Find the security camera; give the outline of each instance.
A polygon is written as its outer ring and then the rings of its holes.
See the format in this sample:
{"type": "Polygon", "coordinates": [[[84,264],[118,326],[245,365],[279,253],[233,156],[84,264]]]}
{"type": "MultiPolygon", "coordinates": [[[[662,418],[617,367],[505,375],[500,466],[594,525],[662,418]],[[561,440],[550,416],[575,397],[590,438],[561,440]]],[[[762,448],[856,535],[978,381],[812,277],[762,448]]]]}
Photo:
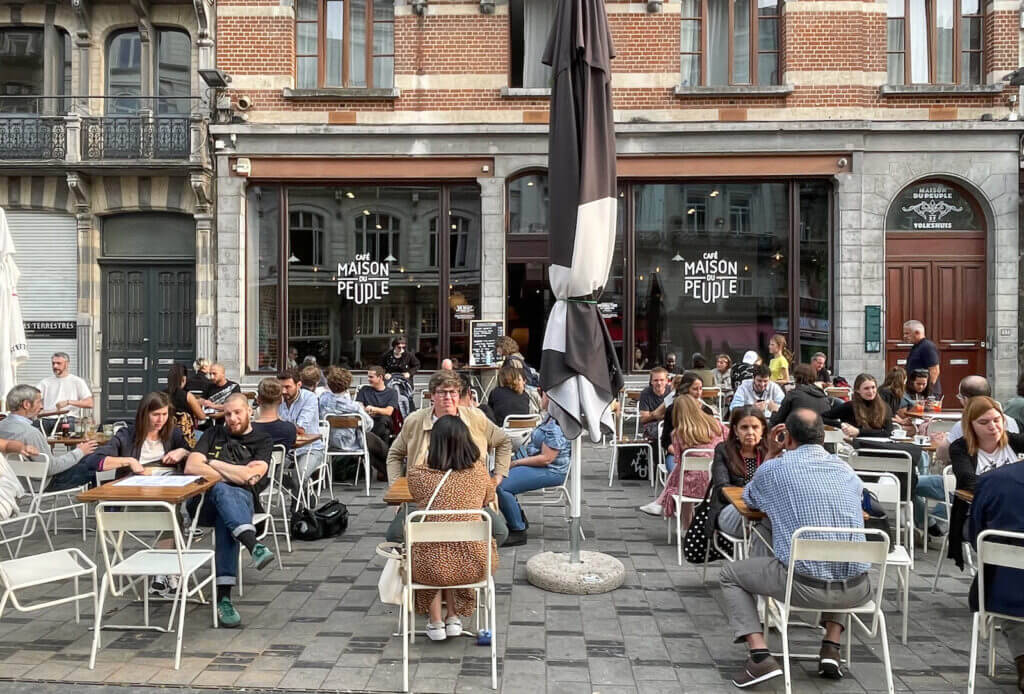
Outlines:
{"type": "Polygon", "coordinates": [[[245,111],[249,110],[253,106],[252,98],[245,95],[240,95],[237,100],[237,106],[238,110],[245,111]]]}

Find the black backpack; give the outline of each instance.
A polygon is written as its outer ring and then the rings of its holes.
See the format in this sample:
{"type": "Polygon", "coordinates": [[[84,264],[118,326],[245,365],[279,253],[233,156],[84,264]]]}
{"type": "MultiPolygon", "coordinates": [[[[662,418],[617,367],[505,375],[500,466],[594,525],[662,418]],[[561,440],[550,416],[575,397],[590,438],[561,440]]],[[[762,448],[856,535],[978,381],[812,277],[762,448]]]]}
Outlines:
{"type": "Polygon", "coordinates": [[[338,536],[347,529],[348,521],[348,511],[346,506],[337,500],[329,500],[314,510],[302,507],[295,509],[292,513],[289,524],[292,539],[306,541],[313,541],[338,536]]]}

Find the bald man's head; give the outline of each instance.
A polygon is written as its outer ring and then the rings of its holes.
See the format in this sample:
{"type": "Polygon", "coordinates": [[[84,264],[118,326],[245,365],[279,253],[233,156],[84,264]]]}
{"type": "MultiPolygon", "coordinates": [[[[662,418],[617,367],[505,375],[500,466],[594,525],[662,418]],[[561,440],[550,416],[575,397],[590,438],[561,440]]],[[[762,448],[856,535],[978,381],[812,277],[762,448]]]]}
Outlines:
{"type": "Polygon", "coordinates": [[[986,378],[978,375],[971,375],[962,379],[959,385],[959,395],[966,399],[979,396],[991,397],[991,388],[986,378]]]}
{"type": "Polygon", "coordinates": [[[807,408],[798,408],[789,415],[785,422],[786,429],[791,440],[798,446],[812,444],[823,445],[825,438],[824,424],[819,414],[807,408]]]}

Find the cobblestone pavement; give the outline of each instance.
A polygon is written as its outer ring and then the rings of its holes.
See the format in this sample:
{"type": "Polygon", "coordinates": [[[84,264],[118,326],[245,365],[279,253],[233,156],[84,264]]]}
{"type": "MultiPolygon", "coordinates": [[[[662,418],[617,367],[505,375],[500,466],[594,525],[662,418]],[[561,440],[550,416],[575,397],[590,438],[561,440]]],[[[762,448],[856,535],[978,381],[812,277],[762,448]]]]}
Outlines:
{"type": "MultiPolygon", "coordinates": [[[[0,691],[43,693],[67,691],[63,683],[96,683],[80,691],[127,691],[155,685],[218,689],[400,691],[402,670],[401,639],[394,637],[396,610],[377,601],[377,581],[383,562],[373,552],[394,512],[380,501],[384,485],[376,483],[369,498],[345,485],[337,485],[339,498],[349,506],[352,524],[343,536],[327,541],[294,544],[282,572],[275,564],[262,574],[247,570],[244,597],[234,596],[244,624],[237,630],[213,630],[208,606],[189,608],[181,669],[173,670],[174,635],[151,632],[106,632],[95,670],[89,670],[91,607],[77,625],[69,604],[29,615],[7,610],[0,620],[0,691]]],[[[607,488],[608,449],[586,445],[585,453],[584,547],[617,556],[626,566],[626,585],[610,594],[582,597],[545,593],[526,582],[526,560],[541,550],[566,550],[566,524],[561,506],[530,509],[530,542],[525,547],[501,550],[497,580],[499,687],[502,692],[541,694],[645,694],[734,691],[728,680],[744,660],[744,647],[732,644],[717,583],[718,568],[711,568],[706,586],[693,565],[677,566],[674,547],[666,544],[665,523],[634,510],[652,496],[647,482],[623,482],[607,488]]],[[[946,567],[936,594],[929,591],[938,544],[924,557],[920,556],[912,582],[909,644],[899,643],[894,577],[886,607],[897,690],[920,692],[965,691],[971,620],[965,604],[969,581],[946,567]]],[[[489,652],[467,637],[434,644],[421,637],[410,650],[413,692],[489,692],[489,652]]],[[[885,690],[877,642],[857,642],[852,671],[841,682],[827,682],[814,675],[815,662],[801,661],[793,668],[795,692],[852,692],[885,690]]],[[[978,691],[1014,691],[1012,664],[1000,639],[995,683],[980,673],[978,691]]],[[[123,600],[108,601],[108,622],[141,619],[141,608],[123,600]]],[[[808,629],[796,629],[796,652],[816,652],[816,634],[808,629]]],[[[81,544],[80,537],[62,531],[57,545],[81,544]]],[[[782,691],[781,678],[753,691],[782,691]]],[[[168,608],[161,604],[154,613],[166,617],[168,608]]],[[[42,551],[37,541],[25,553],[42,551]]]]}

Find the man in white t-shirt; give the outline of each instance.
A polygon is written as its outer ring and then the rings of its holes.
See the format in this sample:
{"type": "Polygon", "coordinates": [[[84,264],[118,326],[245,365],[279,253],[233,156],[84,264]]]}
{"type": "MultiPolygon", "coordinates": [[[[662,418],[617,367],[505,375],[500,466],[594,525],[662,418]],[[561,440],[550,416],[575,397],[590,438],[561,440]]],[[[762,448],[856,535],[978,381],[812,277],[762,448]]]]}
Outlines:
{"type": "MultiPolygon", "coordinates": [[[[48,412],[63,409],[70,410],[66,418],[73,428],[77,418],[83,415],[81,409],[92,409],[93,399],[90,388],[83,379],[70,373],[70,356],[60,351],[51,356],[51,366],[54,375],[42,380],[36,387],[41,391],[43,400],[43,410],[48,412]]],[[[51,430],[55,419],[42,420],[47,432],[51,430]]]]}

